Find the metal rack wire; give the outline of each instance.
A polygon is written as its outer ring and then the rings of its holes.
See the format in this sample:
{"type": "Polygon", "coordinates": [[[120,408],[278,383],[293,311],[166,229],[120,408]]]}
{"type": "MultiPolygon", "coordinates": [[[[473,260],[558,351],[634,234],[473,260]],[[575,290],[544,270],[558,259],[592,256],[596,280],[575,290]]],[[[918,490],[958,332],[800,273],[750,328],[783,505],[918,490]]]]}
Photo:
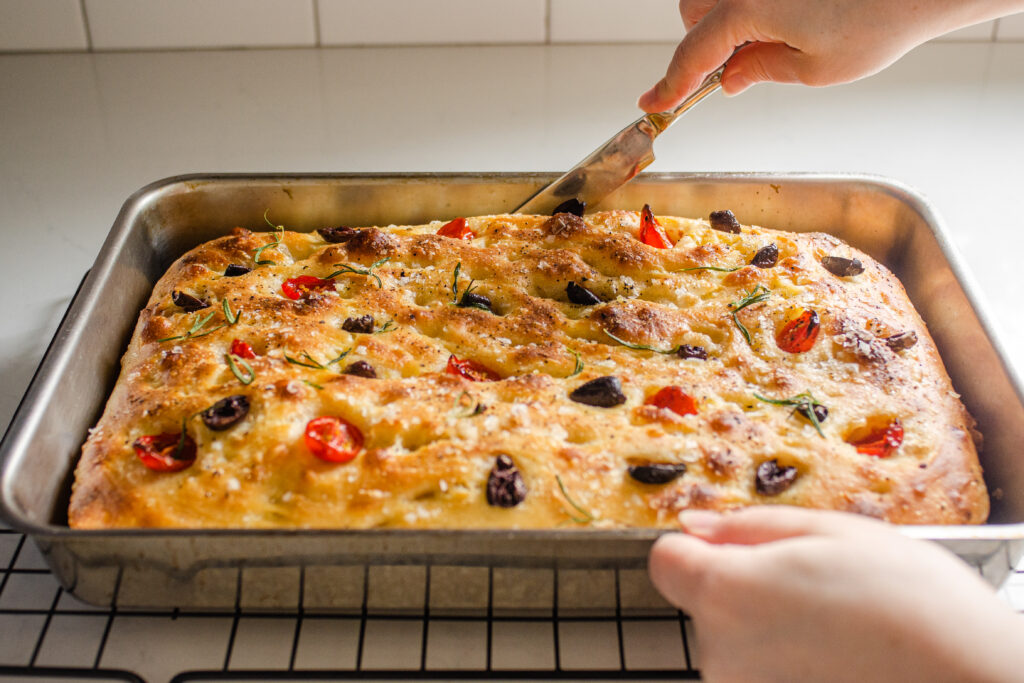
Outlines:
{"type": "Polygon", "coordinates": [[[525,608],[513,607],[503,589],[509,578],[500,568],[472,568],[361,566],[361,600],[351,607],[324,609],[309,598],[305,571],[299,571],[297,597],[293,607],[260,606],[244,600],[244,570],[238,570],[233,609],[159,609],[97,608],[80,602],[58,585],[32,542],[13,530],[0,529],[0,633],[0,679],[79,678],[144,681],[285,680],[300,678],[446,679],[485,680],[534,678],[659,680],[700,677],[691,621],[654,595],[641,570],[511,570],[536,574],[525,608]],[[389,602],[386,592],[399,584],[420,600],[389,602]],[[415,577],[422,576],[422,595],[418,593],[415,577]]]}

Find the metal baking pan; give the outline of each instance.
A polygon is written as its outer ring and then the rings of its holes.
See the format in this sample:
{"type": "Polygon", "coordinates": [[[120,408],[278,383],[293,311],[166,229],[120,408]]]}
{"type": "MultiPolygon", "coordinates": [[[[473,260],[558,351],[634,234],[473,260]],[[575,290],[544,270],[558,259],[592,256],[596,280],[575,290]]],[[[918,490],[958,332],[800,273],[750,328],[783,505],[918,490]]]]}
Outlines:
{"type": "MultiPolygon", "coordinates": [[[[33,537],[63,585],[86,602],[151,607],[173,593],[176,606],[231,606],[242,576],[265,577],[268,586],[297,575],[329,577],[359,564],[400,564],[575,567],[640,567],[658,531],[649,529],[517,531],[397,530],[142,530],[80,531],[67,527],[66,514],[72,471],[88,429],[95,424],[117,377],[120,357],[155,282],[180,254],[237,226],[260,226],[266,211],[291,229],[310,230],[327,225],[382,225],[508,211],[555,177],[548,174],[346,174],[338,175],[198,175],[169,178],[144,187],[128,199],[43,360],[1,445],[0,510],[11,525],[33,537]]],[[[1005,358],[972,285],[944,233],[942,221],[922,198],[897,183],[874,177],[812,174],[662,174],[642,175],[603,202],[602,208],[635,208],[649,202],[663,214],[704,217],[712,210],[729,207],[742,222],[793,231],[827,230],[882,261],[900,277],[936,341],[954,383],[986,438],[982,461],[992,500],[991,523],[975,527],[945,526],[903,527],[907,534],[938,540],[981,569],[995,583],[1024,555],[1024,409],[1020,382],[1005,358]]]]}

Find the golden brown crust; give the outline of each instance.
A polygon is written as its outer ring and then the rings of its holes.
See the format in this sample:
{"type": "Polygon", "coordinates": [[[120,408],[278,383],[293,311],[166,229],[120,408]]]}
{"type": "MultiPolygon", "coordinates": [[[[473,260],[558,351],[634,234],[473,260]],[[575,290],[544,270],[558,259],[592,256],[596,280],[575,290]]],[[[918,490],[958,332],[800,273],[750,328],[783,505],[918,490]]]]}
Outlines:
{"type": "Polygon", "coordinates": [[[901,523],[981,523],[987,518],[988,500],[972,440],[970,419],[954,392],[931,339],[896,278],[878,263],[826,234],[793,234],[746,226],[739,235],[716,232],[704,220],[658,218],[675,247],[655,249],[638,241],[639,214],[617,211],[576,218],[502,215],[466,219],[476,238],[465,241],[436,235],[442,223],[354,230],[330,244],[317,233],[280,232],[280,244],[255,254],[277,237],[241,229],[183,255],[156,285],[122,363],[122,374],[78,465],[69,515],[73,527],[447,527],[672,526],[685,508],[728,509],[765,502],[856,511],[901,523]],[[365,447],[353,461],[341,465],[316,459],[303,441],[306,422],[322,414],[344,417],[365,435],[365,447]],[[179,432],[183,417],[197,446],[197,461],[179,472],[154,472],[144,466],[131,447],[140,436],[179,432]],[[500,454],[510,455],[525,484],[525,500],[512,508],[487,504],[488,477],[500,454]],[[788,353],[777,347],[776,334],[804,308],[819,314],[822,332],[809,352],[788,353]],[[569,393],[587,381],[610,374],[620,379],[626,403],[605,409],[569,400],[569,393]],[[861,454],[848,441],[896,418],[904,429],[903,443],[887,458],[861,454]],[[248,397],[249,415],[225,431],[211,431],[196,414],[231,394],[248,397]],[[305,274],[323,278],[347,265],[362,271],[383,260],[367,275],[349,271],[334,276],[335,289],[292,300],[282,294],[282,282],[305,274]],[[809,391],[830,411],[820,434],[799,414],[754,397],[783,398],[809,391]],[[771,460],[796,470],[795,482],[777,493],[758,492],[757,466],[771,460]],[[668,384],[696,398],[697,415],[682,415],[644,402],[668,384]],[[685,473],[667,484],[640,483],[628,474],[629,465],[685,463],[685,473]],[[481,363],[506,379],[475,383],[444,372],[451,354],[481,363]],[[254,382],[244,386],[226,362],[234,338],[252,345],[254,382]],[[453,305],[452,278],[458,264],[457,298],[469,287],[490,299],[492,312],[453,305]],[[859,275],[838,278],[820,264],[829,255],[860,259],[866,269],[859,275]],[[664,352],[692,344],[706,349],[707,361],[624,346],[609,336],[664,352]],[[761,286],[769,298],[735,313],[751,337],[748,345],[729,307],[761,286]],[[566,288],[573,280],[603,300],[593,307],[569,303],[566,288]],[[778,264],[768,269],[746,264],[769,242],[778,246],[778,264]],[[343,331],[345,319],[373,315],[376,335],[343,331]],[[190,314],[171,299],[176,290],[211,304],[190,314]],[[355,360],[373,365],[377,379],[341,373],[355,360]],[[895,350],[883,339],[914,331],[917,344],[895,350]],[[222,275],[231,263],[253,269],[242,276],[222,275]],[[179,338],[210,312],[213,318],[191,335],[179,338]],[[240,320],[228,325],[223,302],[240,320]],[[693,270],[707,265],[736,271],[693,270]]]}

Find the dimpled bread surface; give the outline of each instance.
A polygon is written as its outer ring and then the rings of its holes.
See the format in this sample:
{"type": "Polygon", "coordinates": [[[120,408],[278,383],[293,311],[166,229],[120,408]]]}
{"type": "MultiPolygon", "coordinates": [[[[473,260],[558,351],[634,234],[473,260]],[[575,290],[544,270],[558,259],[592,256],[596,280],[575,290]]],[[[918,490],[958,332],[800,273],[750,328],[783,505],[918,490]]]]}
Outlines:
{"type": "Polygon", "coordinates": [[[440,236],[443,220],[423,225],[359,228],[332,244],[319,233],[239,229],[187,252],[161,277],[138,321],[114,391],[78,462],[68,518],[72,527],[556,528],[674,527],[683,509],[729,510],[756,504],[785,504],[852,511],[899,523],[982,523],[989,510],[973,437],[973,423],[954,390],[928,332],[896,277],[873,259],[825,233],[794,234],[743,225],[738,235],[713,229],[707,220],[657,217],[673,246],[659,249],[640,241],[640,212],[612,211],[576,217],[503,215],[466,218],[472,240],[440,236]],[[352,460],[332,463],[315,456],[304,434],[308,423],[319,416],[338,416],[357,428],[365,440],[352,460]],[[180,471],[152,471],[135,451],[141,436],[182,432],[195,441],[195,461],[180,471]],[[808,309],[821,321],[811,349],[794,353],[780,349],[779,334],[808,309]],[[226,430],[213,431],[196,415],[228,396],[247,398],[249,413],[226,430]],[[617,377],[625,401],[606,408],[573,400],[573,390],[600,377],[617,377]],[[510,458],[517,481],[512,499],[489,500],[499,456],[510,458]],[[669,385],[692,397],[695,415],[650,404],[651,397],[669,385]],[[292,277],[333,275],[333,285],[290,299],[281,288],[292,277]],[[902,439],[879,456],[856,446],[893,423],[902,426],[902,439]],[[773,403],[808,393],[829,412],[817,425],[790,405],[773,403]],[[448,370],[452,357],[481,364],[501,379],[477,382],[448,370]],[[841,277],[822,266],[827,255],[860,260],[864,272],[841,277]],[[664,483],[646,483],[632,473],[661,463],[678,466],[664,483]],[[583,306],[567,299],[569,282],[585,287],[602,302],[583,306]],[[770,243],[778,248],[778,263],[768,268],[748,264],[770,243]],[[186,293],[210,306],[191,313],[173,302],[173,292],[186,293]],[[345,320],[372,315],[373,333],[344,331],[345,320]],[[255,356],[242,364],[229,354],[233,340],[248,342],[255,356]],[[456,305],[470,291],[489,300],[489,309],[456,305]],[[373,366],[376,379],[343,372],[357,360],[373,366]],[[911,331],[917,339],[908,349],[885,341],[911,331]],[[708,357],[680,357],[680,346],[702,347],[708,357]],[[778,478],[771,486],[760,480],[767,462],[778,478]],[[223,273],[232,263],[252,270],[230,278],[223,273]],[[737,311],[744,299],[766,291],[768,296],[737,311]]]}

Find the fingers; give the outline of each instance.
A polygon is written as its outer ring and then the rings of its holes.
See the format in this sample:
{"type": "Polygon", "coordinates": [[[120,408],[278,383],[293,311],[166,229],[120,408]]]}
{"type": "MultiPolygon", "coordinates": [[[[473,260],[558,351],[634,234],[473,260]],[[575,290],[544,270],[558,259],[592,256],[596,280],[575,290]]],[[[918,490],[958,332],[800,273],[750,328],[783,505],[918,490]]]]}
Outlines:
{"type": "Polygon", "coordinates": [[[803,55],[800,51],[781,43],[769,43],[764,42],[752,44],[739,51],[730,59],[722,80],[722,88],[725,95],[734,96],[757,83],[770,81],[784,83],[792,83],[805,82],[802,76],[803,66],[803,55]]]}
{"type": "Polygon", "coordinates": [[[686,30],[689,31],[706,15],[708,11],[717,4],[718,0],[680,0],[679,5],[679,10],[686,30]]]}
{"type": "Polygon", "coordinates": [[[879,522],[855,515],[785,506],[760,506],[725,514],[702,511],[686,511],[681,517],[681,523],[686,533],[713,544],[753,545],[801,536],[816,535],[851,535],[868,529],[875,530],[886,527],[879,522]]]}
{"type": "Polygon", "coordinates": [[[716,3],[687,34],[677,48],[664,78],[639,98],[638,106],[646,112],[664,111],[675,106],[698,87],[707,75],[716,69],[728,59],[736,47],[751,38],[741,35],[731,18],[731,13],[716,3]]]}
{"type": "Polygon", "coordinates": [[[650,551],[648,563],[648,570],[653,584],[666,599],[676,607],[692,614],[696,609],[700,596],[708,594],[705,588],[707,578],[718,564],[716,557],[722,550],[697,538],[681,534],[666,534],[657,540],[650,551]]]}

